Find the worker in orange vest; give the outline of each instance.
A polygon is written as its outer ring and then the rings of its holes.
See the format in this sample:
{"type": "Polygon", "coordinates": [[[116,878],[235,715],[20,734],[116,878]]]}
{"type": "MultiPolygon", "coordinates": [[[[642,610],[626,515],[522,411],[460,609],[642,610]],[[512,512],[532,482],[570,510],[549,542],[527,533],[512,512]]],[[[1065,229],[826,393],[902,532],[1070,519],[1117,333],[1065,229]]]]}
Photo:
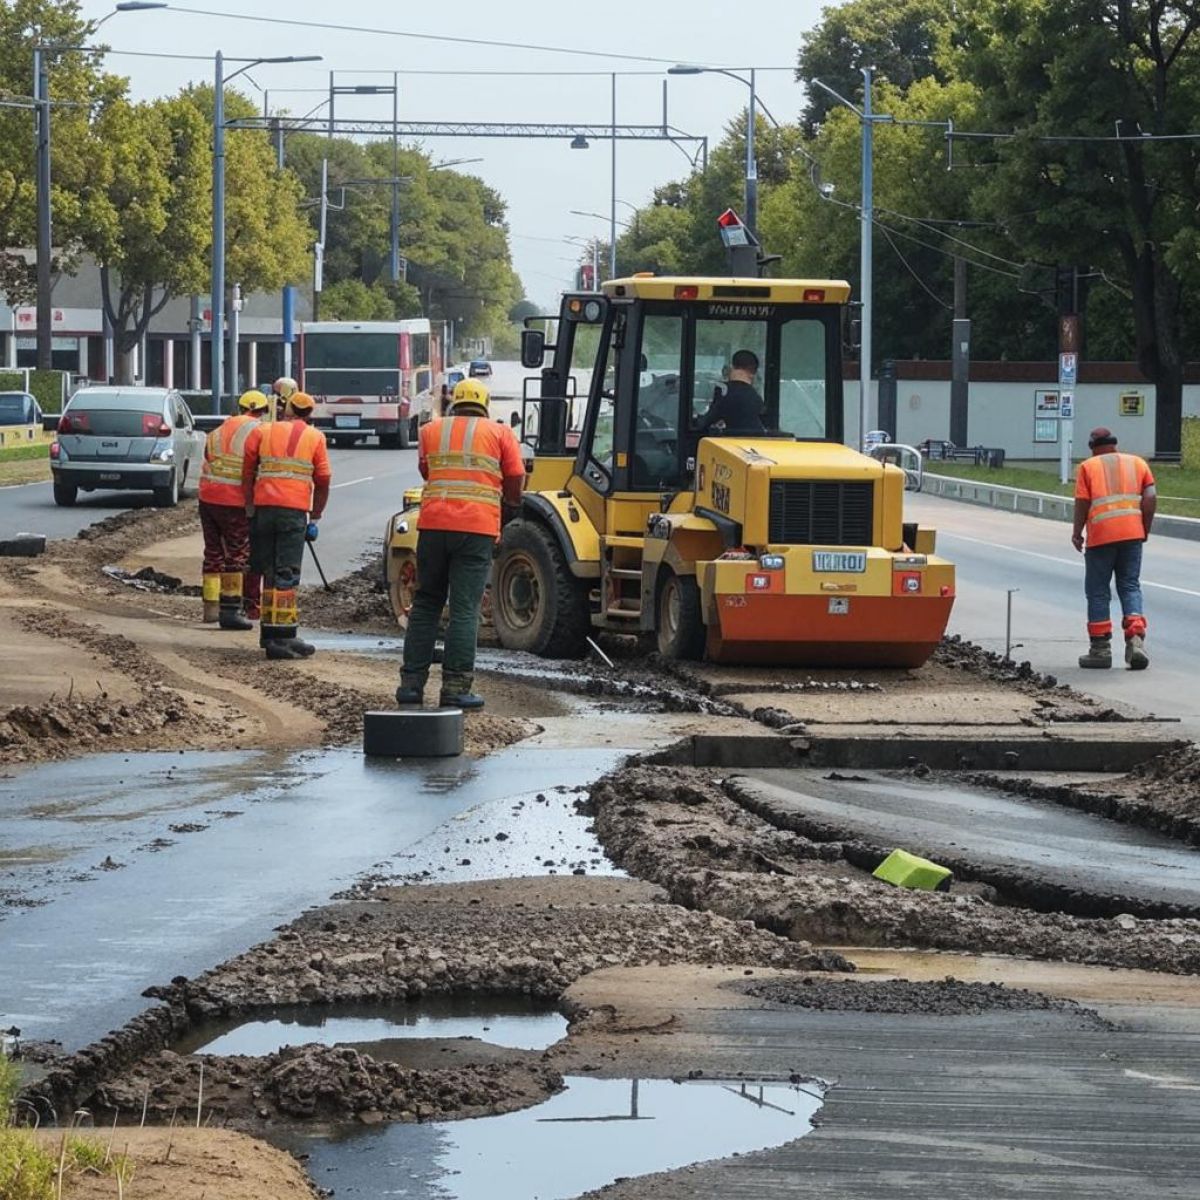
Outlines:
{"type": "Polygon", "coordinates": [[[442,609],[449,599],[449,622],[445,637],[440,704],[467,709],[481,709],[485,701],[472,691],[480,609],[502,523],[502,504],[514,509],[521,501],[525,471],[519,444],[510,426],[488,420],[489,392],[477,379],[464,379],[454,387],[449,415],[431,420],[421,429],[418,466],[425,481],[418,520],[417,587],[406,631],[401,683],[395,695],[399,706],[422,704],[442,609]]]}
{"type": "Polygon", "coordinates": [[[1143,546],[1150,533],[1156,510],[1156,484],[1148,464],[1141,457],[1117,451],[1117,438],[1108,428],[1100,427],[1091,431],[1088,444],[1093,456],[1080,463],[1076,483],[1072,542],[1077,551],[1085,552],[1085,592],[1087,596],[1089,651],[1078,659],[1080,667],[1105,669],[1112,666],[1111,582],[1114,576],[1123,615],[1126,664],[1133,670],[1145,669],[1150,663],[1144,647],[1146,628],[1140,579],[1143,546]]]}
{"type": "Polygon", "coordinates": [[[268,397],[258,389],[245,392],[238,401],[238,411],[207,436],[199,487],[199,510],[204,543],[202,574],[203,621],[218,622],[223,629],[250,630],[258,616],[261,576],[247,573],[250,554],[250,531],[245,509],[242,482],[244,449],[248,438],[268,411],[268,397]]]}
{"type": "Polygon", "coordinates": [[[309,423],[315,403],[310,395],[297,391],[288,400],[282,420],[257,426],[246,441],[242,478],[244,506],[251,522],[251,566],[263,575],[260,640],[268,659],[290,659],[311,656],[316,648],[299,638],[297,596],[305,542],[317,539],[317,528],[328,499],[332,476],[324,434],[309,423]]]}

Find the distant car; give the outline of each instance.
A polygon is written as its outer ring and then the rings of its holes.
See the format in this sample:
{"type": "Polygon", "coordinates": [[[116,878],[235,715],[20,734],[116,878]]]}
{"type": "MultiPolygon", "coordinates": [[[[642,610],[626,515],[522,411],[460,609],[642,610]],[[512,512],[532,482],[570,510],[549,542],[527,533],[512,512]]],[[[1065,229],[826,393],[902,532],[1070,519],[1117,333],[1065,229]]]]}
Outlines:
{"type": "Polygon", "coordinates": [[[470,361],[469,368],[469,375],[473,378],[486,378],[491,376],[493,372],[492,366],[488,360],[484,359],[475,359],[470,361]]]}
{"type": "Polygon", "coordinates": [[[447,372],[445,383],[452,391],[457,384],[462,381],[465,376],[463,371],[459,369],[452,369],[447,372]]]}
{"type": "Polygon", "coordinates": [[[34,397],[29,393],[17,391],[15,392],[0,392],[0,426],[12,426],[41,425],[43,420],[42,410],[34,397]]]}
{"type": "Polygon", "coordinates": [[[111,489],[152,491],[156,506],[173,507],[185,490],[198,489],[206,436],[196,429],[190,411],[179,392],[164,388],[107,386],[82,389],[73,396],[59,421],[57,441],[51,447],[54,500],[60,506],[74,505],[79,490],[111,489]]]}

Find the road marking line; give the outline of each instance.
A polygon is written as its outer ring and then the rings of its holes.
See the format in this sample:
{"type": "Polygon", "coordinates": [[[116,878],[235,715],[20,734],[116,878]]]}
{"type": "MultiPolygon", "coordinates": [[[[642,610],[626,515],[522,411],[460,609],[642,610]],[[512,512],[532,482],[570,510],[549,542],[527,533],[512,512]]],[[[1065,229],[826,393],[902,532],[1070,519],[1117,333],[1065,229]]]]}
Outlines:
{"type": "MultiPolygon", "coordinates": [[[[1046,554],[970,536],[941,530],[938,535],[962,540],[1056,563],[1082,569],[1083,565],[1082,556],[1078,560],[1074,560],[1046,554]]],[[[1200,598],[1200,591],[1145,580],[1141,580],[1141,587],[1152,588],[1189,596],[1200,598]]]]}
{"type": "Polygon", "coordinates": [[[367,482],[373,481],[375,477],[371,476],[332,485],[331,490],[335,490],[367,482]]]}

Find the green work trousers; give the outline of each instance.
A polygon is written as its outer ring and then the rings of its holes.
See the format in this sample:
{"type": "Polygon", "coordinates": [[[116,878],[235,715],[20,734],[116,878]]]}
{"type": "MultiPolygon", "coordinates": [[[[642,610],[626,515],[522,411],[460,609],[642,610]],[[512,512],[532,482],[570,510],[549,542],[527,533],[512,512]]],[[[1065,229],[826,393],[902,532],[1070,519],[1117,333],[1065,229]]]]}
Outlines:
{"type": "Polygon", "coordinates": [[[299,587],[308,519],[308,514],[302,510],[275,506],[258,507],[250,523],[251,549],[251,570],[262,574],[264,586],[268,588],[293,589],[299,587]]]}
{"type": "Polygon", "coordinates": [[[451,695],[470,691],[473,684],[480,609],[491,566],[495,542],[491,535],[430,529],[419,532],[417,548],[417,589],[410,612],[404,646],[402,685],[423,689],[428,679],[441,612],[449,599],[449,619],[444,642],[442,691],[451,695]]]}

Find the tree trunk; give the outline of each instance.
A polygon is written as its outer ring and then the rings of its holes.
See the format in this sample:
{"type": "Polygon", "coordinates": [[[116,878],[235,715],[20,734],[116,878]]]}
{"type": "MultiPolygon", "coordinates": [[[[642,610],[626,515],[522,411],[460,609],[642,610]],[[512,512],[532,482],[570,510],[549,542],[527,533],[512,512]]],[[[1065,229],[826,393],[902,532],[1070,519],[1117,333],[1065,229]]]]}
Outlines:
{"type": "Polygon", "coordinates": [[[134,383],[133,360],[132,350],[121,349],[120,339],[118,338],[115,350],[115,383],[122,385],[130,385],[134,383]]]}
{"type": "Polygon", "coordinates": [[[1177,362],[1172,364],[1162,363],[1154,380],[1156,393],[1155,444],[1155,456],[1179,453],[1181,449],[1182,403],[1184,370],[1181,363],[1177,362]]]}

